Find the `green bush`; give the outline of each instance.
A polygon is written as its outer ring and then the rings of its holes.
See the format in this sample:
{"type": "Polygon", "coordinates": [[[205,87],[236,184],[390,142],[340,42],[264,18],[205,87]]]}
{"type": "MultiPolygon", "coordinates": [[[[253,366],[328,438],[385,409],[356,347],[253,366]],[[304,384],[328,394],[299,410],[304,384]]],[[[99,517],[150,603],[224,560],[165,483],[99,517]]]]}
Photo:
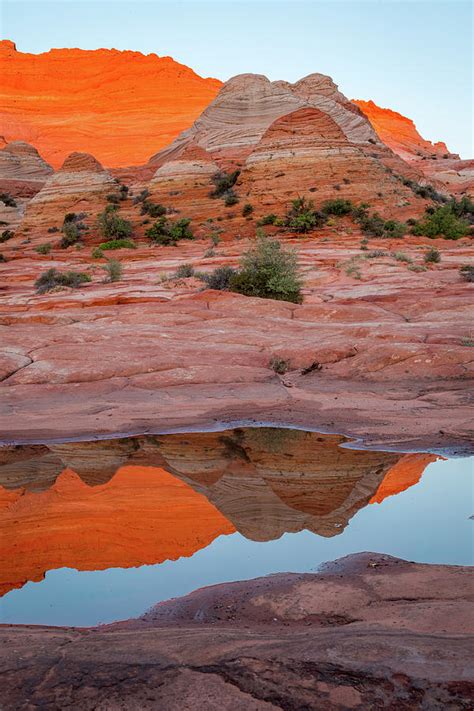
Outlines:
{"type": "Polygon", "coordinates": [[[397,261],[409,264],[410,264],[414,261],[410,257],[402,252],[395,252],[390,255],[397,260],[397,261]]]}
{"type": "Polygon", "coordinates": [[[288,301],[298,303],[302,302],[301,287],[301,281],[298,274],[296,254],[292,251],[285,250],[277,240],[272,240],[264,236],[258,236],[256,246],[243,254],[239,271],[231,277],[229,285],[231,290],[244,295],[288,301]]]}
{"type": "Polygon", "coordinates": [[[194,239],[193,233],[189,226],[192,221],[186,217],[173,222],[162,216],[157,220],[153,226],[146,231],[146,236],[155,243],[163,245],[176,245],[179,240],[186,239],[194,239]]]}
{"type": "Polygon", "coordinates": [[[371,259],[374,258],[389,256],[387,252],[383,250],[373,250],[369,252],[368,251],[367,258],[371,259]]]}
{"type": "Polygon", "coordinates": [[[119,260],[115,259],[110,259],[103,267],[107,274],[106,281],[111,282],[117,282],[121,280],[123,271],[122,266],[119,260]]]}
{"type": "Polygon", "coordinates": [[[103,212],[98,215],[97,224],[99,231],[106,240],[121,239],[127,239],[131,237],[132,233],[132,226],[129,221],[119,216],[118,212],[110,204],[103,212]]]}
{"type": "Polygon", "coordinates": [[[113,193],[114,194],[110,194],[106,195],[106,198],[107,202],[118,205],[121,199],[121,198],[119,194],[113,193]]]}
{"type": "Polygon", "coordinates": [[[278,219],[277,215],[273,213],[264,216],[257,221],[257,226],[259,226],[274,225],[278,219]]]}
{"type": "Polygon", "coordinates": [[[459,272],[461,277],[464,281],[470,282],[474,282],[474,265],[464,265],[459,268],[459,272]]]}
{"type": "Polygon", "coordinates": [[[136,249],[136,245],[134,241],[130,239],[122,238],[110,240],[99,245],[99,250],[103,251],[121,249],[127,248],[130,249],[136,249]]]}
{"type": "Polygon", "coordinates": [[[156,204],[146,199],[142,201],[141,212],[142,215],[148,214],[151,217],[155,219],[164,215],[167,213],[167,208],[161,204],[156,204]]]}
{"type": "Polygon", "coordinates": [[[42,294],[52,290],[59,286],[78,288],[83,284],[91,281],[91,277],[87,273],[71,271],[60,274],[56,268],[52,268],[42,273],[35,283],[35,287],[38,294],[42,294]]]}
{"type": "Polygon", "coordinates": [[[285,374],[290,369],[291,365],[291,361],[277,356],[274,356],[270,359],[269,366],[275,373],[280,374],[285,374]]]}
{"type": "Polygon", "coordinates": [[[233,190],[228,190],[224,197],[224,203],[226,207],[230,207],[239,202],[239,198],[238,197],[233,190]]]}
{"type": "Polygon", "coordinates": [[[81,237],[80,231],[77,224],[73,220],[69,220],[64,222],[62,229],[63,236],[60,242],[60,246],[62,249],[66,249],[71,246],[78,243],[80,241],[81,237]]]}
{"type": "Polygon", "coordinates": [[[427,263],[439,263],[441,260],[441,256],[440,252],[436,248],[432,247],[425,253],[424,258],[424,262],[427,263]]]}
{"type": "Polygon", "coordinates": [[[233,268],[229,266],[221,266],[209,273],[201,273],[199,277],[210,289],[219,290],[229,290],[232,278],[236,275],[237,271],[233,268]]]}
{"type": "Polygon", "coordinates": [[[187,263],[188,264],[183,264],[179,266],[174,275],[174,278],[180,279],[187,278],[194,276],[195,272],[194,268],[191,264],[187,263]]]}
{"type": "Polygon", "coordinates": [[[51,251],[52,247],[51,243],[47,242],[42,244],[37,247],[36,247],[35,251],[39,254],[44,255],[48,255],[51,251]]]}
{"type": "Polygon", "coordinates": [[[210,192],[209,196],[212,198],[226,197],[224,196],[231,191],[237,180],[240,174],[239,169],[230,173],[220,171],[212,176],[212,181],[214,184],[214,190],[210,192]]]}
{"type": "Polygon", "coordinates": [[[242,212],[243,217],[247,217],[251,215],[252,214],[254,209],[250,202],[243,205],[242,212]]]}
{"type": "Polygon", "coordinates": [[[303,197],[292,200],[291,207],[286,214],[285,221],[285,225],[289,230],[300,233],[306,233],[314,229],[323,225],[326,220],[326,215],[315,210],[314,205],[312,201],[308,201],[303,197]]]}
{"type": "Polygon", "coordinates": [[[384,237],[400,238],[405,235],[407,231],[407,227],[405,223],[400,222],[396,220],[391,219],[384,222],[384,237]]]}
{"type": "Polygon", "coordinates": [[[453,202],[434,209],[430,214],[427,212],[424,220],[418,222],[413,228],[413,234],[426,236],[432,238],[442,236],[446,239],[456,240],[467,235],[469,231],[469,222],[464,217],[460,217],[456,214],[457,210],[457,203],[453,202]]]}
{"type": "Polygon", "coordinates": [[[353,212],[354,206],[350,200],[347,200],[340,198],[336,199],[330,200],[324,202],[321,209],[322,212],[327,215],[342,216],[351,214],[353,212]]]}
{"type": "Polygon", "coordinates": [[[93,249],[91,253],[91,257],[94,259],[98,259],[103,258],[104,255],[102,250],[98,247],[97,247],[93,249]]]}
{"type": "Polygon", "coordinates": [[[134,197],[133,202],[135,204],[137,204],[146,200],[150,194],[149,190],[146,187],[145,189],[141,191],[138,195],[134,197]]]}

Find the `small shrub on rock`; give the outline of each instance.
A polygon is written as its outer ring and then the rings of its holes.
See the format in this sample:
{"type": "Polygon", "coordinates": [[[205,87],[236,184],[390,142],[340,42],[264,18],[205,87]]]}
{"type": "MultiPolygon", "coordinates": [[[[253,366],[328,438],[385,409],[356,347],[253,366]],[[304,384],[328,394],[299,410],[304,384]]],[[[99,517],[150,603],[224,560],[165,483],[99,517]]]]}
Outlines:
{"type": "Polygon", "coordinates": [[[103,212],[98,215],[97,224],[99,231],[106,240],[119,239],[127,239],[131,237],[132,233],[132,226],[130,222],[119,215],[112,205],[109,205],[103,212]]]}
{"type": "Polygon", "coordinates": [[[175,273],[174,277],[178,279],[188,278],[194,276],[195,272],[194,268],[191,264],[187,263],[179,266],[175,273]]]}
{"type": "Polygon", "coordinates": [[[291,365],[290,360],[281,358],[282,357],[274,356],[270,359],[269,367],[276,373],[281,375],[287,373],[291,365]]]}
{"type": "Polygon", "coordinates": [[[298,271],[296,254],[292,251],[282,248],[280,242],[260,235],[257,239],[256,246],[243,254],[240,269],[230,280],[229,286],[230,290],[249,296],[282,300],[300,304],[302,300],[301,289],[301,282],[298,271]]]}
{"type": "Polygon", "coordinates": [[[146,214],[155,219],[164,215],[167,213],[167,209],[164,205],[155,203],[146,199],[142,201],[141,212],[142,216],[146,214]]]}
{"type": "Polygon", "coordinates": [[[470,282],[474,282],[474,265],[464,265],[459,268],[459,272],[461,277],[464,281],[470,282]]]}
{"type": "Polygon", "coordinates": [[[50,242],[49,242],[41,244],[37,247],[36,247],[35,251],[39,254],[43,255],[47,255],[51,252],[52,246],[50,242]]]}
{"type": "Polygon", "coordinates": [[[103,267],[107,274],[106,279],[107,282],[117,282],[121,280],[123,271],[122,266],[119,260],[115,259],[110,259],[103,267]]]}
{"type": "Polygon", "coordinates": [[[0,194],[0,201],[4,203],[5,206],[10,207],[17,207],[17,204],[15,200],[9,193],[5,192],[0,194]]]}
{"type": "Polygon", "coordinates": [[[425,253],[424,258],[424,262],[428,264],[431,263],[439,263],[441,260],[441,256],[440,252],[436,248],[432,247],[425,253]]]}
{"type": "Polygon", "coordinates": [[[451,203],[437,208],[429,212],[427,210],[425,219],[417,222],[413,229],[413,234],[418,235],[423,235],[432,238],[443,236],[446,239],[456,240],[465,236],[469,233],[469,222],[463,217],[459,217],[456,213],[456,203],[451,203]]]}
{"type": "Polygon", "coordinates": [[[233,268],[229,266],[221,266],[209,273],[203,273],[198,276],[210,289],[219,290],[229,290],[232,278],[237,274],[237,271],[233,268]]]}
{"type": "Polygon", "coordinates": [[[179,240],[186,239],[194,239],[193,233],[190,227],[191,220],[187,218],[182,218],[174,222],[169,220],[164,215],[156,221],[154,225],[147,230],[145,234],[152,241],[157,244],[166,245],[176,245],[179,240]]]}
{"type": "Polygon", "coordinates": [[[324,224],[326,220],[326,216],[322,213],[315,210],[314,205],[312,201],[308,201],[303,197],[292,200],[291,207],[286,214],[285,225],[289,230],[300,233],[306,233],[324,224]]]}
{"type": "Polygon", "coordinates": [[[254,209],[250,202],[243,205],[242,212],[243,217],[248,217],[252,214],[254,209]]]}
{"type": "Polygon", "coordinates": [[[91,257],[94,259],[98,259],[103,258],[104,255],[102,250],[98,247],[97,247],[93,249],[91,253],[91,257]]]}
{"type": "Polygon", "coordinates": [[[233,188],[240,174],[239,169],[230,173],[220,171],[212,176],[212,181],[214,184],[214,190],[210,192],[209,196],[212,198],[216,198],[225,197],[233,188]]]}
{"type": "Polygon", "coordinates": [[[56,226],[53,226],[48,228],[47,232],[51,234],[53,233],[57,233],[59,230],[60,229],[56,226]]]}
{"type": "Polygon", "coordinates": [[[125,249],[123,248],[132,249],[136,249],[136,245],[134,241],[130,239],[122,238],[110,240],[99,245],[99,250],[104,251],[110,250],[125,249]]]}
{"type": "Polygon", "coordinates": [[[277,222],[278,218],[276,214],[272,213],[269,214],[264,216],[257,221],[257,226],[262,227],[260,226],[273,225],[277,222]]]}
{"type": "Polygon", "coordinates": [[[6,229],[7,230],[3,230],[0,236],[0,243],[4,243],[4,242],[8,241],[14,237],[14,233],[12,230],[6,229]]]}
{"type": "Polygon", "coordinates": [[[67,271],[69,272],[61,273],[56,269],[52,268],[42,273],[35,283],[35,287],[38,294],[42,294],[52,290],[58,287],[65,287],[78,288],[83,284],[91,281],[91,276],[83,272],[67,271]]]}
{"type": "Polygon", "coordinates": [[[347,200],[340,198],[337,199],[329,200],[323,203],[321,210],[326,215],[342,216],[351,214],[353,212],[354,206],[350,200],[347,200]]]}

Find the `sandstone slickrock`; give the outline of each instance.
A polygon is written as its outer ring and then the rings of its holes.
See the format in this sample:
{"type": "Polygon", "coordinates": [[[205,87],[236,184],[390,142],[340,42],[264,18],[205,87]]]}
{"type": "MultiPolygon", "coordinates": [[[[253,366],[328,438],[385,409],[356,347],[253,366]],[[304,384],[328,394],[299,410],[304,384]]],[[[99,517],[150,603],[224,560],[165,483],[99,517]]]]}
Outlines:
{"type": "Polygon", "coordinates": [[[372,101],[355,100],[354,102],[366,115],[383,143],[389,147],[404,160],[414,166],[431,181],[443,185],[450,193],[474,195],[474,160],[461,160],[458,155],[450,152],[444,142],[431,143],[419,134],[412,120],[392,110],[379,107],[372,101]]]}
{"type": "Polygon", "coordinates": [[[0,191],[9,193],[14,197],[31,197],[38,192],[54,171],[52,167],[42,158],[35,147],[22,141],[13,141],[0,148],[0,191]]]}
{"type": "Polygon", "coordinates": [[[98,212],[103,209],[105,202],[105,196],[109,193],[117,192],[117,182],[111,175],[91,154],[74,152],[67,157],[60,169],[49,178],[39,192],[32,198],[27,207],[25,217],[22,224],[23,229],[54,227],[61,227],[65,214],[70,212],[87,213],[83,219],[85,223],[94,221],[98,212]]]}
{"type": "Polygon", "coordinates": [[[17,51],[13,42],[6,40],[0,42],[0,58],[2,82],[2,103],[0,119],[7,140],[19,139],[33,143],[41,153],[55,168],[59,167],[67,155],[74,151],[93,153],[106,166],[124,166],[144,162],[153,152],[166,145],[193,121],[215,96],[221,85],[218,80],[201,78],[190,69],[168,57],[159,57],[155,54],[144,55],[138,52],[110,50],[53,49],[46,53],[32,54],[17,51]],[[35,97],[33,112],[31,97],[35,97]]]}
{"type": "Polygon", "coordinates": [[[63,709],[65,701],[79,709],[119,706],[124,709],[160,707],[176,711],[186,705],[194,709],[255,710],[324,708],[333,711],[382,707],[420,709],[443,708],[470,709],[474,700],[474,681],[469,663],[472,640],[472,572],[469,568],[416,564],[377,554],[361,553],[332,563],[317,574],[282,574],[240,583],[233,583],[201,589],[183,598],[162,603],[139,619],[92,629],[2,626],[0,630],[0,668],[3,700],[11,709],[33,704],[63,709]]]}

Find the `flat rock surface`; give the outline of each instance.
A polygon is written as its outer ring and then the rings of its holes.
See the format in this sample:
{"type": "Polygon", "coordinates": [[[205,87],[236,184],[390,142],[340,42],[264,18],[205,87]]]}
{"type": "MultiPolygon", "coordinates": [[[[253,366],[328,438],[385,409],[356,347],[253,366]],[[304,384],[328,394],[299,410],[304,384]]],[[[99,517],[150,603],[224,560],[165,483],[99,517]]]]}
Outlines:
{"type": "Polygon", "coordinates": [[[70,705],[76,709],[296,709],[472,709],[474,685],[469,659],[472,644],[472,573],[469,568],[414,564],[379,554],[361,553],[328,565],[318,574],[279,574],[246,582],[232,583],[201,589],[183,598],[161,603],[138,619],[92,629],[0,626],[0,673],[2,677],[2,700],[8,709],[38,708],[62,709],[70,705]]]}

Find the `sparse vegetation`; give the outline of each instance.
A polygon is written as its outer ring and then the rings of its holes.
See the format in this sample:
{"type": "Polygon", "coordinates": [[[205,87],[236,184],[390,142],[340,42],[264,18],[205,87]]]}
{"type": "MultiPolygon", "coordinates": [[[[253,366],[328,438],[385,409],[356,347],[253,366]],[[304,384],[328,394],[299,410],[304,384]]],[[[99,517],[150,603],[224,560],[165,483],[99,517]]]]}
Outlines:
{"type": "Polygon", "coordinates": [[[116,239],[110,240],[99,245],[99,250],[102,251],[122,249],[136,249],[136,245],[134,241],[130,239],[123,238],[116,239]]]}
{"type": "Polygon", "coordinates": [[[232,278],[236,275],[237,271],[233,268],[229,266],[221,266],[209,273],[201,273],[199,277],[210,289],[219,290],[229,290],[232,278]]]}
{"type": "Polygon", "coordinates": [[[179,240],[186,239],[194,239],[193,233],[190,227],[191,220],[187,218],[182,218],[175,221],[170,221],[164,215],[155,222],[155,224],[146,231],[146,235],[149,239],[157,244],[164,245],[176,245],[179,240]]]}
{"type": "Polygon", "coordinates": [[[375,258],[384,257],[389,256],[387,252],[383,250],[370,250],[366,256],[370,259],[375,258]]]}
{"type": "Polygon", "coordinates": [[[114,206],[110,205],[102,212],[98,215],[97,222],[98,228],[103,237],[107,240],[122,239],[127,239],[131,237],[132,233],[132,226],[130,222],[120,216],[114,206]]]}
{"type": "Polygon", "coordinates": [[[276,214],[272,213],[271,213],[264,216],[257,221],[257,226],[262,227],[260,226],[273,225],[277,222],[278,218],[276,214]]]}
{"type": "Polygon", "coordinates": [[[232,189],[225,194],[224,201],[224,203],[226,207],[230,207],[239,202],[239,198],[238,197],[232,189]]]}
{"type": "Polygon", "coordinates": [[[435,263],[439,263],[441,260],[441,255],[438,249],[432,247],[425,253],[424,257],[424,261],[426,264],[435,263]]]}
{"type": "Polygon", "coordinates": [[[282,375],[286,373],[291,368],[291,364],[290,360],[282,358],[278,356],[273,356],[269,362],[269,367],[276,373],[282,375]]]}
{"type": "Polygon", "coordinates": [[[35,283],[35,287],[38,294],[42,294],[52,290],[58,287],[66,287],[77,288],[86,283],[91,281],[91,276],[83,272],[70,271],[63,273],[54,268],[52,268],[42,273],[35,283]]]}
{"type": "Polygon", "coordinates": [[[243,217],[248,217],[252,214],[254,209],[250,202],[243,205],[242,212],[243,217]]]}
{"type": "Polygon", "coordinates": [[[395,252],[390,255],[395,259],[395,260],[401,262],[409,264],[412,264],[413,260],[409,256],[402,252],[395,252]]]}
{"type": "Polygon", "coordinates": [[[150,194],[149,190],[145,188],[145,189],[141,191],[138,195],[133,198],[133,204],[137,204],[144,201],[148,198],[150,194]]]}
{"type": "Polygon", "coordinates": [[[292,251],[283,249],[279,241],[270,239],[259,233],[256,245],[242,255],[241,267],[230,280],[230,290],[249,296],[289,301],[295,303],[301,303],[302,299],[301,290],[301,282],[298,272],[296,254],[292,251]]]}
{"type": "Polygon", "coordinates": [[[470,282],[474,282],[474,265],[462,265],[459,269],[459,271],[461,278],[465,281],[470,282]]]}
{"type": "Polygon", "coordinates": [[[412,263],[408,265],[408,270],[415,272],[426,272],[428,268],[424,265],[414,264],[412,263]]]}
{"type": "Polygon", "coordinates": [[[321,212],[327,215],[340,216],[348,215],[353,212],[354,206],[350,200],[346,200],[341,198],[325,201],[321,208],[321,212]]]}
{"type": "Polygon", "coordinates": [[[155,219],[164,215],[167,213],[167,209],[164,205],[157,203],[145,199],[142,201],[141,212],[142,215],[148,214],[151,218],[155,219]]]}
{"type": "Polygon", "coordinates": [[[426,236],[432,238],[443,236],[446,239],[456,240],[465,236],[469,233],[470,226],[468,221],[464,215],[469,214],[463,212],[456,201],[451,201],[450,203],[428,211],[426,213],[425,219],[416,223],[412,228],[413,234],[426,236]]]}
{"type": "Polygon", "coordinates": [[[326,220],[326,216],[322,213],[315,210],[313,202],[303,197],[292,200],[291,207],[286,214],[285,225],[289,230],[300,233],[306,233],[314,229],[323,225],[326,220]]]}
{"type": "Polygon", "coordinates": [[[65,221],[62,227],[63,236],[60,242],[60,248],[65,249],[79,242],[81,235],[79,229],[77,225],[74,221],[65,221]]]}
{"type": "Polygon", "coordinates": [[[222,198],[226,199],[232,196],[236,198],[235,202],[237,202],[238,198],[235,194],[233,188],[240,174],[239,169],[230,173],[220,171],[212,176],[212,181],[215,187],[208,195],[212,198],[222,198]]]}
{"type": "Polygon", "coordinates": [[[97,247],[93,249],[91,253],[91,257],[94,259],[99,259],[104,257],[103,251],[98,247],[97,247]]]}
{"type": "Polygon", "coordinates": [[[47,232],[50,233],[50,234],[59,232],[59,228],[57,226],[53,226],[48,228],[47,232]]]}
{"type": "Polygon", "coordinates": [[[47,255],[51,252],[52,246],[50,242],[49,242],[38,245],[35,249],[35,251],[39,254],[43,255],[47,255]]]}
{"type": "Polygon", "coordinates": [[[195,272],[194,268],[191,264],[187,263],[179,266],[174,275],[175,278],[179,279],[188,278],[194,276],[195,272]]]}
{"type": "Polygon", "coordinates": [[[123,271],[121,262],[116,259],[111,259],[102,267],[106,272],[106,282],[117,282],[121,280],[123,271]]]}

